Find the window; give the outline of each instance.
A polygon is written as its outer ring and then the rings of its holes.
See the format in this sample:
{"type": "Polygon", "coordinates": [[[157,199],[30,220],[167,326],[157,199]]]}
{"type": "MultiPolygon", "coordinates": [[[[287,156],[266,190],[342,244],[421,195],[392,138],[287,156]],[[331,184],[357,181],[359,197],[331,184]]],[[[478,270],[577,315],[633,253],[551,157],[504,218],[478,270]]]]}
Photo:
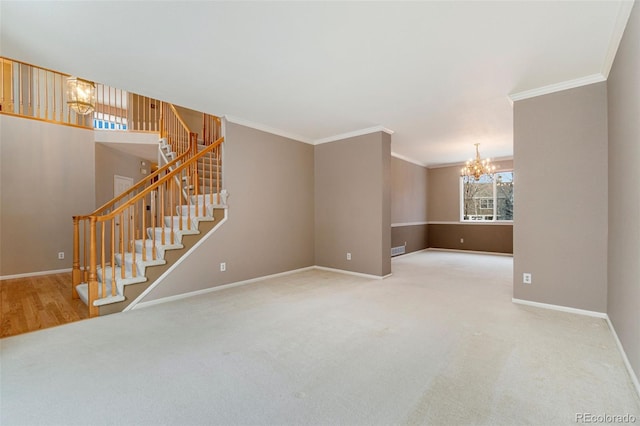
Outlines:
{"type": "Polygon", "coordinates": [[[480,209],[493,209],[493,198],[481,198],[479,199],[480,205],[480,209]]]}
{"type": "Polygon", "coordinates": [[[513,193],[514,184],[513,177],[513,171],[496,172],[493,177],[486,175],[481,176],[478,181],[465,177],[461,177],[461,221],[513,221],[513,204],[514,200],[513,193]]]}

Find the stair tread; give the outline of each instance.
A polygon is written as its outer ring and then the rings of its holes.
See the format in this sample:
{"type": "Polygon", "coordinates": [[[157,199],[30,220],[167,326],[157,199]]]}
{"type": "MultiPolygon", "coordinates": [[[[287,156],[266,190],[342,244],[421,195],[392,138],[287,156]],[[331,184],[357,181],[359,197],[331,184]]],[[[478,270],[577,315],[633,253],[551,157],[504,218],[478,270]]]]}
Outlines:
{"type": "MultiPolygon", "coordinates": [[[[176,206],[176,215],[165,216],[158,226],[145,228],[148,238],[138,239],[134,241],[135,252],[115,253],[115,265],[106,266],[97,270],[98,289],[98,297],[93,303],[94,307],[125,301],[124,286],[149,281],[145,275],[147,266],[162,265],[168,263],[164,258],[165,250],[185,248],[182,242],[182,235],[201,234],[198,229],[200,221],[215,221],[213,209],[227,207],[220,204],[216,193],[211,191],[219,189],[220,182],[221,160],[218,153],[210,152],[203,155],[196,164],[198,180],[186,186],[182,190],[201,191],[196,195],[191,195],[194,204],[176,206]],[[156,251],[156,259],[151,259],[154,247],[156,251]],[[115,284],[116,295],[112,295],[111,291],[115,284]],[[161,235],[164,231],[165,242],[163,245],[161,235]],[[170,243],[172,234],[174,243],[170,243]],[[181,221],[183,229],[179,229],[181,221]],[[104,286],[105,294],[101,294],[104,286]]],[[[179,156],[164,138],[159,141],[159,149],[166,162],[170,162],[179,156]]],[[[76,289],[83,302],[87,304],[89,283],[84,282],[77,285],[76,289]]],[[[188,181],[189,177],[180,172],[175,175],[184,181],[188,181]]],[[[197,148],[199,152],[208,148],[200,143],[197,148]]]]}

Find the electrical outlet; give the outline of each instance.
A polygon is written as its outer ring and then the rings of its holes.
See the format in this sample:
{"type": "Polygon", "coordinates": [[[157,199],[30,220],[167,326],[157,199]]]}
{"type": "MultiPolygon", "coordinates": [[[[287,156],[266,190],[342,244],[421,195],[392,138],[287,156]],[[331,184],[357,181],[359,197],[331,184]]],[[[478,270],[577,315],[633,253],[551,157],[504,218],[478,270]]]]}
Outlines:
{"type": "Polygon", "coordinates": [[[226,270],[226,264],[227,263],[224,262],[220,263],[220,270],[221,272],[225,272],[226,270]]]}
{"type": "Polygon", "coordinates": [[[350,261],[351,259],[351,253],[347,253],[346,255],[346,259],[350,261]]]}
{"type": "Polygon", "coordinates": [[[523,283],[526,284],[531,284],[532,282],[532,274],[530,273],[523,273],[523,283]]]}
{"type": "Polygon", "coordinates": [[[65,258],[65,253],[63,252],[58,252],[58,259],[61,260],[65,258]]]}
{"type": "Polygon", "coordinates": [[[464,239],[462,238],[460,238],[460,243],[464,243],[464,239]]]}

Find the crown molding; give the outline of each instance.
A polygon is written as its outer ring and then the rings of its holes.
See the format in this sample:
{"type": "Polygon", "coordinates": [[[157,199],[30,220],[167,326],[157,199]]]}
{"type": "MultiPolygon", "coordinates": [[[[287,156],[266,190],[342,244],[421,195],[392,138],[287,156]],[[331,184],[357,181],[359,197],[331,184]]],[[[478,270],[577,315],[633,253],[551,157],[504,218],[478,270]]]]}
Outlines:
{"type": "Polygon", "coordinates": [[[229,115],[223,115],[222,118],[224,118],[227,122],[240,125],[262,131],[312,145],[317,145],[342,140],[348,138],[379,132],[383,132],[391,135],[395,132],[382,126],[376,126],[336,135],[324,138],[313,140],[296,134],[241,118],[229,115]]]}
{"type": "Polygon", "coordinates": [[[301,142],[313,145],[314,143],[313,141],[307,138],[279,129],[275,128],[259,123],[254,122],[241,118],[228,115],[221,116],[227,121],[231,123],[240,125],[269,133],[291,139],[301,142]]]}
{"type": "Polygon", "coordinates": [[[518,101],[539,96],[579,87],[595,83],[606,81],[605,75],[599,73],[575,79],[549,85],[538,88],[512,94],[509,95],[509,98],[512,103],[518,101]]]}
{"type": "Polygon", "coordinates": [[[606,55],[601,74],[607,79],[612,67],[621,41],[635,1],[631,0],[632,1],[622,1],[619,6],[618,12],[606,55]]]}
{"type": "Polygon", "coordinates": [[[427,168],[428,166],[424,163],[421,162],[397,153],[392,151],[391,156],[410,163],[423,167],[427,168]]]}
{"type": "Polygon", "coordinates": [[[349,132],[340,134],[328,137],[315,140],[312,144],[317,145],[342,140],[348,138],[379,132],[383,132],[391,135],[395,132],[382,126],[376,126],[349,132]]]}

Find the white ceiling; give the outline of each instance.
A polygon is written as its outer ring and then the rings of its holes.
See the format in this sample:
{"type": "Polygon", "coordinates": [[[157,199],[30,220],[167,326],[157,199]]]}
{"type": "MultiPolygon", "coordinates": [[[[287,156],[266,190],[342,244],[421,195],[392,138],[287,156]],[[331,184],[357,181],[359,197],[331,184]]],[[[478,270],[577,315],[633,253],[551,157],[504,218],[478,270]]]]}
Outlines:
{"type": "Polygon", "coordinates": [[[0,1],[1,35],[0,54],[213,114],[226,115],[238,121],[312,143],[326,141],[338,135],[379,126],[393,131],[392,152],[426,165],[460,162],[472,156],[475,142],[480,142],[482,156],[507,157],[513,154],[512,109],[509,95],[524,92],[538,93],[606,79],[633,2],[625,1],[581,1],[305,2],[20,2],[0,1]]]}

